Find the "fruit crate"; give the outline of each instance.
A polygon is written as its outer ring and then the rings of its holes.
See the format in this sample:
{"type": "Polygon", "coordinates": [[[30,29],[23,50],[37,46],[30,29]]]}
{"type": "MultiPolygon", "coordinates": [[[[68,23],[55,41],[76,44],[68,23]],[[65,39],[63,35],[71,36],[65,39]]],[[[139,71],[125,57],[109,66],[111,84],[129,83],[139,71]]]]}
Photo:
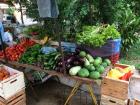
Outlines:
{"type": "Polygon", "coordinates": [[[24,88],[25,88],[24,75],[23,73],[12,68],[4,65],[2,66],[10,73],[10,77],[8,77],[8,78],[1,81],[0,82],[0,96],[5,99],[7,99],[16,93],[20,91],[24,88]]]}
{"type": "MultiPolygon", "coordinates": [[[[104,76],[102,80],[101,87],[101,95],[105,95],[120,99],[124,100],[128,99],[128,89],[129,81],[119,80],[114,79],[106,77],[107,74],[104,74],[104,76]]],[[[129,66],[130,65],[116,64],[113,66],[118,67],[125,68],[129,66]]]]}
{"type": "Polygon", "coordinates": [[[129,90],[128,88],[129,92],[129,97],[130,101],[133,100],[134,100],[134,103],[133,101],[134,105],[140,105],[140,90],[139,92],[140,86],[140,78],[139,73],[137,76],[136,74],[134,75],[130,78],[129,85],[129,90]]]}
{"type": "Polygon", "coordinates": [[[2,99],[4,98],[0,97],[0,105],[26,105],[26,98],[25,89],[24,89],[19,92],[15,94],[7,99],[2,99]]]}
{"type": "Polygon", "coordinates": [[[127,100],[123,100],[109,96],[105,95],[103,95],[102,94],[101,99],[100,105],[127,105],[127,100]]]}

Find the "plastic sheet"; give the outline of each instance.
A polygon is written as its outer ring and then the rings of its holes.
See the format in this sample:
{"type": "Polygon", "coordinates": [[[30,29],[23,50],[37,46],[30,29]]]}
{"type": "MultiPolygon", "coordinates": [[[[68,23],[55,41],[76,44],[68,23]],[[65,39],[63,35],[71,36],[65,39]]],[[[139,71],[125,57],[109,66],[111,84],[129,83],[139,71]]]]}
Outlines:
{"type": "Polygon", "coordinates": [[[61,45],[64,51],[69,52],[75,52],[76,46],[76,44],[75,43],[65,42],[60,43],[63,45],[61,45]]]}

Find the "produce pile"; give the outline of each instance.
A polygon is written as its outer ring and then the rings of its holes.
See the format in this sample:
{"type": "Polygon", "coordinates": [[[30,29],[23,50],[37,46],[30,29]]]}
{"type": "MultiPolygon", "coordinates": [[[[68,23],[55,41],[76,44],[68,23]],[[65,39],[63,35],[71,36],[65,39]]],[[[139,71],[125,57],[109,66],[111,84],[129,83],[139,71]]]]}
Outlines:
{"type": "MultiPolygon", "coordinates": [[[[104,71],[107,66],[111,65],[111,63],[109,59],[104,59],[100,57],[93,58],[92,56],[84,51],[81,51],[77,49],[75,53],[64,53],[64,62],[66,69],[66,73],[72,76],[77,76],[87,78],[96,79],[100,78],[100,76],[104,71]]],[[[41,47],[43,47],[38,44],[37,44],[33,46],[32,47],[27,49],[25,53],[23,54],[22,55],[19,61],[22,63],[34,65],[43,68],[41,69],[50,70],[55,70],[55,71],[64,73],[64,70],[62,69],[63,65],[62,58],[61,54],[57,51],[51,52],[46,54],[42,53],[41,48],[41,47]]]]}
{"type": "MultiPolygon", "coordinates": [[[[58,49],[53,50],[49,47],[44,47],[46,48],[42,49],[42,46],[38,44],[35,44],[33,41],[29,40],[23,40],[22,42],[14,46],[6,48],[6,53],[8,60],[15,61],[19,61],[20,63],[32,65],[37,66],[43,69],[48,70],[54,70],[58,72],[65,72],[62,68],[63,66],[62,58],[61,54],[56,50],[58,49]],[[43,53],[46,52],[48,53],[43,53]]],[[[66,73],[72,76],[77,76],[85,78],[97,79],[101,77],[101,75],[104,71],[107,66],[111,65],[111,63],[109,59],[104,59],[100,57],[93,58],[92,56],[84,51],[80,51],[79,49],[76,49],[76,51],[72,53],[68,52],[64,52],[64,63],[66,68],[66,73]]],[[[3,52],[1,52],[1,58],[4,57],[3,54],[3,52]]]]}
{"type": "MultiPolygon", "coordinates": [[[[85,78],[97,79],[100,78],[101,75],[104,71],[107,66],[111,65],[111,63],[109,59],[104,59],[100,57],[93,58],[92,56],[84,51],[79,51],[79,54],[78,52],[66,55],[64,58],[65,62],[66,70],[67,73],[69,73],[69,75],[73,76],[77,76],[85,78]]],[[[55,70],[59,72],[63,72],[61,68],[62,68],[62,60],[60,59],[57,64],[55,70]]]]}
{"type": "Polygon", "coordinates": [[[57,52],[52,52],[48,54],[43,54],[45,55],[40,56],[39,60],[38,58],[39,61],[42,65],[45,70],[54,70],[56,66],[57,62],[57,59],[59,59],[61,55],[60,53],[56,51],[57,52]],[[43,62],[42,63],[42,61],[43,61],[43,62]]]}
{"type": "MultiPolygon", "coordinates": [[[[83,66],[84,64],[84,58],[80,57],[78,54],[78,52],[74,53],[65,53],[64,56],[64,62],[66,69],[66,73],[69,73],[70,68],[74,67],[75,66],[83,66]]],[[[55,71],[64,73],[64,71],[62,69],[63,66],[62,57],[60,57],[57,59],[56,68],[55,66],[55,71]]]]}
{"type": "MultiPolygon", "coordinates": [[[[32,47],[27,49],[26,51],[21,57],[19,61],[21,63],[29,64],[37,66],[47,70],[51,70],[55,68],[56,63],[57,59],[60,55],[60,53],[56,51],[55,52],[51,52],[47,54],[42,53],[41,49],[42,47],[41,45],[37,44],[33,46],[32,47]]],[[[49,50],[48,48],[47,50],[49,50]]]]}
{"type": "Polygon", "coordinates": [[[86,45],[94,47],[100,47],[104,45],[107,41],[107,40],[112,39],[116,39],[120,38],[120,34],[116,29],[114,25],[108,25],[107,27],[101,26],[83,26],[83,31],[79,33],[77,33],[76,38],[77,43],[80,44],[86,45]]]}
{"type": "Polygon", "coordinates": [[[132,66],[129,66],[125,68],[117,67],[115,67],[108,72],[107,77],[114,79],[120,80],[118,79],[122,80],[129,81],[129,79],[133,74],[133,70],[136,68],[132,66]]]}
{"type": "Polygon", "coordinates": [[[0,69],[0,81],[7,79],[9,76],[10,78],[10,73],[7,71],[5,67],[1,66],[0,69]]]}
{"type": "Polygon", "coordinates": [[[23,53],[19,60],[20,63],[33,64],[36,62],[37,62],[37,57],[40,56],[41,52],[40,54],[41,45],[37,44],[35,44],[35,45],[27,49],[25,53],[23,53]]]}
{"type": "MultiPolygon", "coordinates": [[[[32,46],[36,43],[34,41],[27,39],[20,42],[20,43],[15,45],[11,47],[7,47],[5,50],[6,56],[8,60],[13,61],[18,61],[21,55],[25,52],[27,48],[32,46]]],[[[4,52],[2,51],[0,51],[0,58],[4,59],[4,52]]]]}

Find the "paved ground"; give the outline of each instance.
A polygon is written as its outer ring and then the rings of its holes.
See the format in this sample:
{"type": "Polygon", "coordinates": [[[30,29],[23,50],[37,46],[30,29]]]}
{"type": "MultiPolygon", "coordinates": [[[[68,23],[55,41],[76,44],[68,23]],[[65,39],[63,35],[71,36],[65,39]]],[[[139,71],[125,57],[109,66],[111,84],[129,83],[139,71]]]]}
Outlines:
{"type": "MultiPolygon", "coordinates": [[[[39,101],[38,102],[34,100],[36,99],[33,98],[33,95],[29,88],[28,87],[27,94],[27,105],[64,105],[64,101],[65,101],[67,97],[69,92],[70,92],[71,88],[65,85],[63,85],[55,81],[50,80],[45,83],[41,85],[35,87],[37,93],[39,98],[39,101]]],[[[91,98],[87,96],[89,95],[85,92],[79,90],[75,97],[74,97],[69,105],[93,105],[92,102],[91,98]]]]}

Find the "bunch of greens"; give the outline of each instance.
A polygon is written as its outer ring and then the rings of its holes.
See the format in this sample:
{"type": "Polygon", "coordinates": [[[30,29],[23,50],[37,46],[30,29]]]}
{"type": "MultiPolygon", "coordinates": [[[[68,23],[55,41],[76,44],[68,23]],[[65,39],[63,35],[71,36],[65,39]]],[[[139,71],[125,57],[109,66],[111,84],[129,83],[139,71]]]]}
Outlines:
{"type": "Polygon", "coordinates": [[[38,44],[37,44],[32,47],[27,49],[27,50],[20,58],[19,62],[24,63],[31,64],[35,64],[37,61],[37,57],[40,55],[42,55],[41,51],[40,53],[41,46],[38,44]]]}
{"type": "Polygon", "coordinates": [[[100,47],[104,45],[107,41],[107,40],[111,39],[115,39],[120,38],[120,34],[116,29],[114,25],[108,25],[107,27],[101,26],[85,26],[83,27],[83,31],[77,34],[76,36],[76,40],[78,44],[82,44],[94,47],[100,47]]]}
{"type": "Polygon", "coordinates": [[[58,52],[50,52],[52,53],[41,55],[43,56],[38,57],[38,62],[41,62],[44,69],[47,70],[52,70],[56,67],[57,61],[57,59],[62,55],[58,52]]]}
{"type": "Polygon", "coordinates": [[[57,62],[56,62],[58,58],[59,56],[60,58],[60,53],[58,52],[52,52],[48,54],[46,54],[42,53],[40,49],[42,48],[42,46],[38,44],[37,44],[32,47],[28,49],[27,50],[21,57],[20,60],[21,63],[34,65],[42,68],[47,70],[51,70],[55,68],[57,62]]]}

